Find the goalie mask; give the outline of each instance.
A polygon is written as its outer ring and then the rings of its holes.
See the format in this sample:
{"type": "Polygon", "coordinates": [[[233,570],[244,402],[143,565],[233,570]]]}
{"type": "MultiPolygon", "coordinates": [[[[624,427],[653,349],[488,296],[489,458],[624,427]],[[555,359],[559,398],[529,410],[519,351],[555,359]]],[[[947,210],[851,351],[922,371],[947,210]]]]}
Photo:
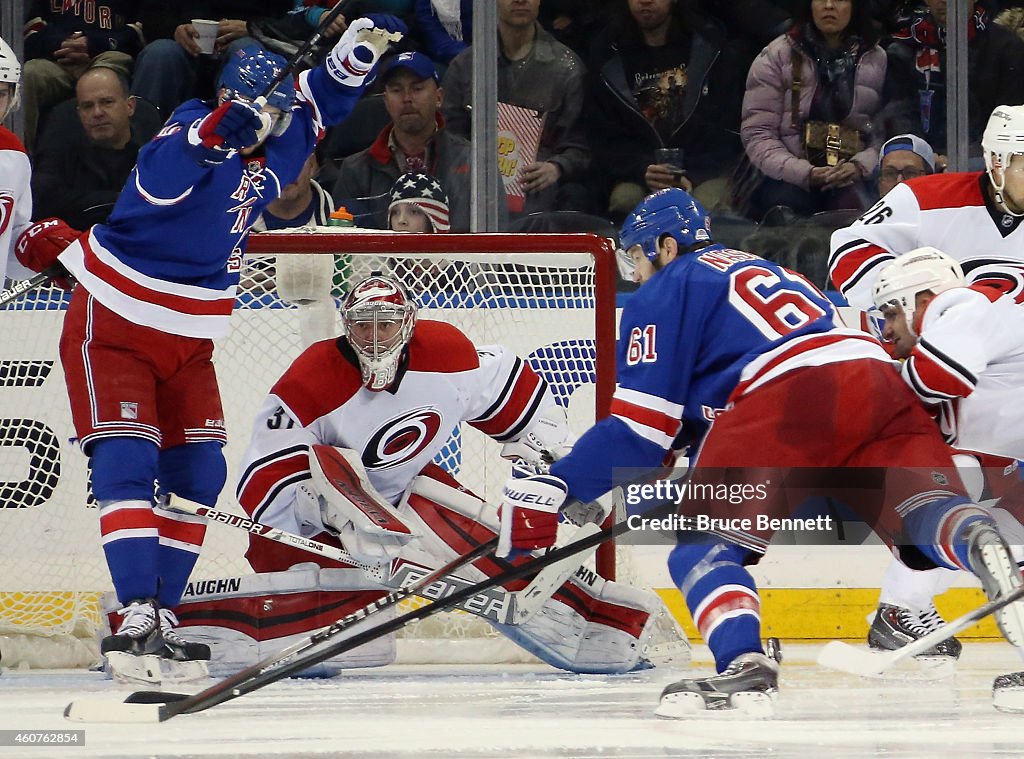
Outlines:
{"type": "Polygon", "coordinates": [[[919,293],[927,291],[937,294],[964,284],[964,276],[960,263],[933,247],[922,247],[900,255],[882,268],[872,293],[874,305],[880,309],[899,305],[902,309],[912,333],[916,334],[914,327],[914,318],[916,307],[916,297],[919,293]]]}
{"type": "Polygon", "coordinates": [[[0,110],[0,120],[2,120],[17,107],[20,94],[18,86],[21,73],[21,66],[12,49],[4,40],[0,38],[0,83],[8,83],[9,98],[5,110],[0,110]]]}
{"type": "Polygon", "coordinates": [[[341,316],[344,335],[358,358],[364,386],[373,391],[386,390],[395,378],[403,350],[411,338],[415,327],[417,307],[409,294],[397,281],[385,276],[374,275],[355,285],[341,306],[341,316]]]}
{"type": "Polygon", "coordinates": [[[695,246],[711,243],[710,218],[703,206],[684,190],[677,188],[668,188],[651,194],[635,208],[627,218],[620,233],[620,246],[617,252],[620,272],[627,281],[632,281],[635,265],[629,254],[630,248],[639,245],[645,257],[654,263],[658,257],[658,243],[663,235],[668,235],[675,239],[683,253],[695,246]]]}

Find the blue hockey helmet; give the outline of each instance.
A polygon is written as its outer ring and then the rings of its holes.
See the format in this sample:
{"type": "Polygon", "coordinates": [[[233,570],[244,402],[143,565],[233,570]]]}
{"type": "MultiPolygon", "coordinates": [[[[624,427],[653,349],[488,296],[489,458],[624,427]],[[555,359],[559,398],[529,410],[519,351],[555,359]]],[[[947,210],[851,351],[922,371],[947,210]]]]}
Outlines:
{"type": "Polygon", "coordinates": [[[629,214],[620,233],[620,248],[626,254],[634,245],[640,245],[645,257],[652,261],[656,260],[658,241],[662,235],[670,235],[684,250],[700,243],[712,242],[710,231],[710,219],[706,210],[687,192],[679,188],[666,188],[648,196],[629,214]]]}
{"type": "MultiPolygon", "coordinates": [[[[280,72],[286,68],[288,62],[283,57],[267,51],[258,44],[253,43],[237,50],[231,55],[221,72],[218,82],[218,89],[223,88],[228,91],[228,99],[239,98],[251,102],[257,99],[280,72]]],[[[290,110],[295,98],[294,80],[287,76],[268,98],[268,105],[275,107],[287,114],[290,110]]]]}

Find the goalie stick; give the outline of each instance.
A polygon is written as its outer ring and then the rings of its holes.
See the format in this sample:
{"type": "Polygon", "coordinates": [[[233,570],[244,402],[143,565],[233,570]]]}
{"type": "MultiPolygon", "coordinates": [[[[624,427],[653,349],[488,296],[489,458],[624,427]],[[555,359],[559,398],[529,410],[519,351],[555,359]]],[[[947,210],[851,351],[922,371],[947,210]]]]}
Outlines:
{"type": "Polygon", "coordinates": [[[58,265],[47,269],[41,272],[36,274],[29,279],[17,282],[12,287],[0,292],[0,307],[4,306],[12,301],[29,292],[45,285],[53,278],[59,276],[69,276],[62,266],[58,265]]]}
{"type": "MultiPolygon", "coordinates": [[[[180,714],[196,713],[246,694],[402,628],[410,623],[436,614],[491,588],[516,580],[624,533],[630,529],[628,521],[624,520],[589,536],[514,567],[441,599],[424,605],[389,621],[334,643],[328,642],[372,613],[382,602],[376,602],[270,657],[194,695],[147,691],[134,692],[123,703],[104,700],[77,700],[67,706],[63,715],[72,721],[154,723],[168,720],[180,714]]],[[[493,539],[428,576],[432,581],[496,547],[498,539],[493,539]]],[[[667,502],[656,506],[648,512],[674,508],[675,503],[667,502]]],[[[385,598],[406,597],[415,591],[396,592],[385,598]]]]}
{"type": "MultiPolygon", "coordinates": [[[[350,564],[359,568],[381,583],[396,582],[400,588],[410,576],[417,585],[423,574],[433,571],[421,565],[398,558],[389,564],[371,565],[357,560],[346,550],[289,532],[228,512],[204,506],[174,494],[165,494],[156,502],[159,508],[182,512],[206,518],[213,522],[225,525],[329,559],[350,564]]],[[[535,615],[543,605],[583,564],[577,554],[545,567],[520,591],[508,591],[501,588],[493,588],[485,599],[471,599],[460,608],[468,613],[490,619],[500,624],[523,624],[535,615]]],[[[453,576],[437,579],[448,587],[440,595],[469,586],[472,582],[453,576]]],[[[586,537],[597,531],[600,526],[591,524],[582,527],[574,534],[575,539],[586,537]]]]}
{"type": "Polygon", "coordinates": [[[978,622],[985,617],[1024,597],[1024,587],[1020,587],[1004,597],[985,604],[898,649],[881,653],[864,650],[841,641],[832,641],[825,645],[817,659],[818,664],[828,668],[866,677],[879,676],[904,659],[922,654],[936,645],[978,622]]]}

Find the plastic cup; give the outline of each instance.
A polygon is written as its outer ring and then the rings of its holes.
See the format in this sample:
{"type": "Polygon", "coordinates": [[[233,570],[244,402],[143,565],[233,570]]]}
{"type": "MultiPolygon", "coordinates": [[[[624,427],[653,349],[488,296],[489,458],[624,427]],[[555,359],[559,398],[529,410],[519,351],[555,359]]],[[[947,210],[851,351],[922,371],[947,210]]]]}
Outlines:
{"type": "Polygon", "coordinates": [[[218,33],[219,21],[203,19],[192,19],[191,23],[199,35],[195,39],[199,47],[202,54],[207,55],[213,54],[218,33]]]}

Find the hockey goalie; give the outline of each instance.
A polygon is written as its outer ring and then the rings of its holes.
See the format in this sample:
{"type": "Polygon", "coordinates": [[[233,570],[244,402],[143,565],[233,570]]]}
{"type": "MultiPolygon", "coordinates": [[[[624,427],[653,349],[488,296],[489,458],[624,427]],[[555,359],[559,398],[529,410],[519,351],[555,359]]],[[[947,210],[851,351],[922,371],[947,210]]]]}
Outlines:
{"type": "MultiPolygon", "coordinates": [[[[352,560],[340,563],[252,535],[246,557],[255,572],[232,587],[196,582],[176,611],[183,627],[212,647],[211,674],[227,674],[260,659],[442,565],[499,534],[498,510],[463,487],[433,461],[459,425],[466,422],[503,445],[502,455],[537,468],[567,452],[572,443],[564,410],[556,404],[546,382],[525,361],[500,346],[475,346],[458,328],[443,322],[417,319],[417,306],[396,279],[377,274],[354,285],[341,307],[342,336],[314,343],[280,376],[256,417],[237,488],[238,500],[253,520],[342,548],[352,560]]],[[[546,588],[529,579],[467,602],[462,608],[481,617],[515,643],[555,667],[581,673],[622,673],[647,665],[644,654],[664,605],[654,593],[597,577],[576,565],[560,573],[546,588]],[[509,601],[529,590],[533,604],[518,607],[509,601]]],[[[316,675],[331,675],[343,668],[386,665],[396,656],[393,636],[367,644],[326,663],[316,675]]],[[[477,582],[531,556],[525,554],[505,560],[486,555],[448,580],[456,585],[477,582]]],[[[580,523],[602,521],[605,512],[595,504],[580,505],[573,518],[580,523]]]]}

